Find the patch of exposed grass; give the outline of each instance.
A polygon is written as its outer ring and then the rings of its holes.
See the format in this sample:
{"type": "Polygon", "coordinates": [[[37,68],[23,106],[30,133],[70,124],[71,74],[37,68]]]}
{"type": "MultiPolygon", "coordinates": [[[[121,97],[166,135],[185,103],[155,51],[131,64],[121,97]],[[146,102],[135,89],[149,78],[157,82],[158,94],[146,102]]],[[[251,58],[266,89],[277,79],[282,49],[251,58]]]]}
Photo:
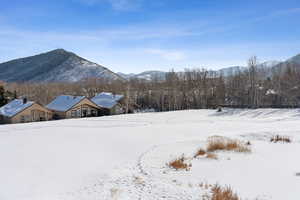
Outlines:
{"type": "Polygon", "coordinates": [[[275,143],[279,143],[277,142],[284,143],[291,143],[292,142],[290,138],[286,136],[283,136],[277,135],[273,137],[270,139],[270,142],[275,143]]]}
{"type": "Polygon", "coordinates": [[[211,200],[241,200],[236,193],[234,193],[231,187],[222,187],[218,185],[216,185],[212,187],[211,192],[212,193],[211,200]]]}
{"type": "Polygon", "coordinates": [[[205,150],[200,148],[195,154],[194,157],[195,158],[199,156],[203,156],[207,153],[206,152],[205,150]]]}
{"type": "Polygon", "coordinates": [[[217,154],[213,153],[207,153],[206,156],[206,158],[211,159],[217,160],[218,158],[217,154]]]}
{"type": "Polygon", "coordinates": [[[186,161],[186,159],[183,154],[181,157],[174,160],[166,164],[171,168],[172,168],[176,170],[188,170],[186,171],[190,170],[191,165],[192,166],[191,164],[188,164],[184,161],[186,161]]]}
{"type": "Polygon", "coordinates": [[[251,144],[249,145],[245,144],[242,142],[238,140],[234,140],[223,137],[215,137],[208,140],[207,150],[208,152],[223,151],[227,151],[242,152],[246,153],[251,152],[251,148],[249,147],[251,144]]]}
{"type": "MultiPolygon", "coordinates": [[[[218,156],[216,151],[226,151],[241,152],[246,153],[251,152],[251,145],[250,141],[246,142],[242,142],[238,140],[235,140],[220,136],[213,136],[208,139],[208,143],[206,149],[201,148],[197,150],[193,157],[190,159],[194,159],[200,156],[204,158],[217,160],[218,156]]],[[[169,167],[178,170],[189,170],[193,166],[190,164],[186,164],[186,159],[183,154],[182,156],[176,159],[171,161],[166,164],[169,167]]]]}

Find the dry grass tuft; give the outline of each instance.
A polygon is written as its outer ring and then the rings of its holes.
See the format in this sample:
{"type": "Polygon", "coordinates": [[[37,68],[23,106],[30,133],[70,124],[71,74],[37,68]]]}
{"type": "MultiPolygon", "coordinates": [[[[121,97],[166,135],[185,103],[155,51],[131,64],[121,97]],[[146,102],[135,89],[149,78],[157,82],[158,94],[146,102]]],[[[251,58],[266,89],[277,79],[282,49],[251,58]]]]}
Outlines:
{"type": "Polygon", "coordinates": [[[210,159],[214,159],[217,160],[218,159],[217,154],[211,153],[207,153],[206,156],[206,158],[210,159]]]}
{"type": "Polygon", "coordinates": [[[217,137],[210,139],[208,142],[207,150],[208,152],[223,151],[227,151],[244,152],[251,152],[250,145],[245,144],[238,140],[234,140],[223,137],[217,137]]]}
{"type": "Polygon", "coordinates": [[[284,143],[291,143],[292,142],[290,138],[286,136],[283,136],[277,135],[273,137],[270,139],[270,142],[277,143],[279,142],[284,143]]]}
{"type": "Polygon", "coordinates": [[[187,170],[187,171],[191,169],[189,168],[193,165],[185,163],[185,159],[186,160],[184,156],[181,156],[181,157],[174,160],[168,163],[167,165],[171,168],[178,170],[187,170]]]}
{"type": "Polygon", "coordinates": [[[206,153],[206,151],[202,149],[200,149],[195,153],[194,158],[195,158],[199,156],[204,156],[206,153]]]}
{"type": "Polygon", "coordinates": [[[211,200],[241,200],[236,193],[234,193],[230,187],[226,187],[222,188],[221,186],[217,185],[216,185],[212,187],[211,192],[212,193],[211,200]]]}
{"type": "Polygon", "coordinates": [[[213,140],[209,141],[207,149],[208,152],[213,152],[219,150],[225,150],[226,148],[226,144],[222,142],[218,141],[211,141],[213,140]]]}

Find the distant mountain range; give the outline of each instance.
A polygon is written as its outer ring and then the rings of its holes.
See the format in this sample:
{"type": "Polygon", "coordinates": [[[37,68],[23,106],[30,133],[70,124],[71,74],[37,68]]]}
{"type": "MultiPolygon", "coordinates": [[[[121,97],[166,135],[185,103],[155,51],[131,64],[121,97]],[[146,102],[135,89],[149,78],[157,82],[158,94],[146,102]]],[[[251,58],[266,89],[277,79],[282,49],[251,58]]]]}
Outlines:
{"type": "Polygon", "coordinates": [[[71,52],[66,51],[62,49],[58,49],[45,53],[29,57],[14,60],[0,64],[0,80],[8,82],[21,82],[25,81],[36,82],[75,82],[87,78],[95,77],[100,78],[106,78],[109,80],[124,80],[121,76],[98,64],[94,63],[82,58],[71,52]]]}
{"type": "Polygon", "coordinates": [[[286,63],[291,63],[300,64],[300,54],[297,55],[287,60],[286,63]]]}
{"type": "MultiPolygon", "coordinates": [[[[137,74],[129,73],[131,74],[120,73],[115,73],[105,67],[87,60],[71,52],[69,52],[63,49],[57,49],[52,51],[29,57],[14,60],[0,64],[0,80],[8,82],[27,82],[25,81],[34,82],[74,82],[89,78],[104,78],[107,80],[121,80],[125,81],[133,78],[147,80],[164,80],[166,76],[167,72],[161,71],[147,71],[137,74]]],[[[288,64],[296,64],[300,65],[300,54],[283,62],[275,61],[270,61],[262,63],[257,67],[265,69],[270,71],[274,69],[279,70],[284,70],[288,64]]],[[[215,71],[210,71],[227,77],[235,74],[239,71],[244,71],[249,68],[242,66],[233,66],[220,69],[215,71]]]]}
{"type": "MultiPolygon", "coordinates": [[[[136,74],[132,73],[130,74],[126,74],[119,72],[118,73],[119,75],[128,80],[133,78],[147,80],[164,80],[168,72],[162,71],[147,71],[140,73],[136,74]]],[[[244,71],[248,69],[248,67],[242,66],[231,66],[233,67],[228,67],[217,70],[210,70],[210,72],[213,72],[217,74],[221,74],[225,77],[231,76],[235,74],[239,71],[243,72],[244,71]]],[[[279,61],[267,61],[269,62],[265,62],[258,65],[258,68],[268,68],[270,69],[280,63],[279,61]]]]}
{"type": "MultiPolygon", "coordinates": [[[[268,61],[261,63],[256,67],[259,69],[263,69],[268,73],[266,74],[270,75],[272,70],[284,70],[288,64],[296,64],[300,66],[300,54],[297,55],[287,60],[282,62],[278,61],[268,61]]],[[[164,80],[168,72],[162,71],[147,71],[140,73],[136,74],[132,73],[130,74],[126,74],[118,72],[119,75],[128,80],[134,78],[148,80],[164,80]]],[[[210,72],[213,72],[217,74],[221,74],[225,77],[231,76],[239,72],[240,71],[241,72],[245,71],[249,68],[245,66],[232,66],[230,67],[222,68],[218,70],[210,70],[210,72]]]]}
{"type": "Polygon", "coordinates": [[[140,73],[136,74],[132,73],[128,74],[123,74],[125,73],[118,72],[119,75],[128,80],[131,79],[139,79],[148,80],[148,81],[157,79],[158,80],[164,80],[167,72],[161,71],[147,71],[140,73]]]}

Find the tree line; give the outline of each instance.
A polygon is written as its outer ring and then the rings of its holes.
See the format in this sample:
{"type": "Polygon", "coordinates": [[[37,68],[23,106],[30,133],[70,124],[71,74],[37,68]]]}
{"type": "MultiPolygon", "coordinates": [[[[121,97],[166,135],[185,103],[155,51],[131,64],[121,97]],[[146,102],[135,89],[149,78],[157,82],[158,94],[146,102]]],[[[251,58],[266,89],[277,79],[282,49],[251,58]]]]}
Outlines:
{"type": "Polygon", "coordinates": [[[118,94],[123,94],[125,97],[124,105],[128,111],[134,109],[153,109],[157,111],[166,111],[190,109],[215,108],[219,106],[224,106],[240,108],[249,108],[272,107],[282,108],[285,107],[300,107],[300,65],[293,63],[283,63],[271,68],[266,67],[259,65],[256,57],[251,57],[248,62],[248,69],[238,69],[234,74],[227,76],[217,71],[211,71],[204,69],[185,69],[184,72],[176,72],[172,70],[167,73],[164,80],[158,79],[151,80],[133,79],[126,82],[122,81],[114,81],[103,79],[91,78],[74,83],[9,83],[5,85],[6,90],[13,91],[21,97],[25,96],[29,99],[45,105],[51,101],[57,96],[62,94],[77,95],[83,95],[88,97],[92,97],[98,93],[105,91],[109,91],[118,94]]]}

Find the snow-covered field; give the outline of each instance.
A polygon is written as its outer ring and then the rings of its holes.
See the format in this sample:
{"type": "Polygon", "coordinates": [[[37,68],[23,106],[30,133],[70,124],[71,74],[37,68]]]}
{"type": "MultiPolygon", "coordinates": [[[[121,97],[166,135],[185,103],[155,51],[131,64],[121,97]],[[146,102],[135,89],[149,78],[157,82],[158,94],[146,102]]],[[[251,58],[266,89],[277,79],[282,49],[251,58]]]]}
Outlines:
{"type": "Polygon", "coordinates": [[[148,200],[159,199],[199,199],[210,190],[199,186],[212,184],[229,185],[244,199],[275,200],[300,200],[300,176],[295,175],[300,172],[300,109],[259,109],[257,110],[226,110],[220,114],[213,110],[196,110],[159,113],[151,113],[56,121],[36,123],[0,126],[0,200],[101,200],[112,199],[127,200],[144,199],[148,200]],[[218,152],[218,160],[202,158],[191,159],[196,150],[206,145],[207,137],[215,135],[224,136],[251,142],[252,153],[234,153],[218,152]],[[177,171],[167,167],[166,163],[183,154],[190,159],[192,166],[190,171],[177,171]],[[270,138],[277,134],[288,136],[293,140],[291,144],[270,143],[270,138]]]}

